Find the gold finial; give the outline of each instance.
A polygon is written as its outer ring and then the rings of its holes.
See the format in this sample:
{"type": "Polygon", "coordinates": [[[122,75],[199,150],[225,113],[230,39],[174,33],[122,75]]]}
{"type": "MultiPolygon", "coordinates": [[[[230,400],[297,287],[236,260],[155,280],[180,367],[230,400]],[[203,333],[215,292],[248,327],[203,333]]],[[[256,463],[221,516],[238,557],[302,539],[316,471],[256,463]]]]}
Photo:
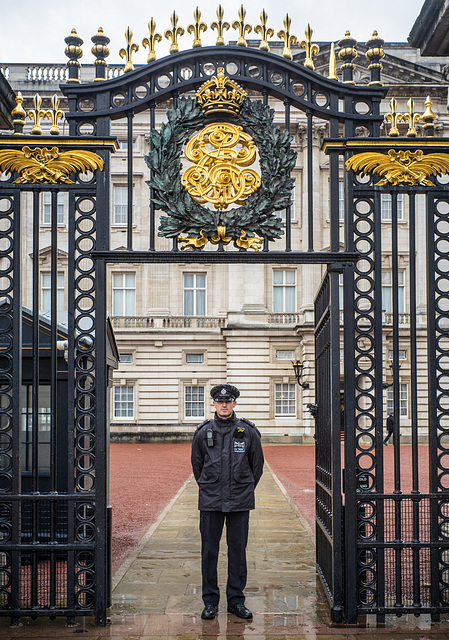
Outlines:
{"type": "Polygon", "coordinates": [[[383,48],[384,40],[378,36],[378,32],[375,30],[370,40],[366,42],[368,49],[365,55],[369,63],[368,69],[370,70],[371,76],[371,81],[369,82],[369,86],[376,85],[382,85],[381,78],[381,71],[383,67],[381,60],[386,56],[383,48]]]}
{"type": "Polygon", "coordinates": [[[407,123],[408,123],[409,127],[406,135],[409,137],[416,137],[417,133],[415,125],[420,119],[420,114],[415,113],[415,102],[411,97],[407,103],[408,110],[409,110],[407,114],[402,114],[402,120],[407,123]]]}
{"type": "Polygon", "coordinates": [[[135,43],[132,43],[133,32],[131,31],[129,25],[125,33],[126,42],[127,42],[126,48],[120,49],[119,54],[121,58],[126,58],[126,62],[124,68],[124,73],[134,70],[134,66],[132,60],[132,56],[133,52],[137,52],[139,49],[139,45],[135,43]]]}
{"type": "Polygon", "coordinates": [[[28,117],[34,121],[34,125],[31,132],[32,135],[42,135],[42,129],[40,125],[41,118],[42,119],[48,118],[48,112],[41,109],[42,100],[41,96],[37,92],[33,99],[34,106],[35,108],[28,111],[28,117]]]}
{"type": "Polygon", "coordinates": [[[91,40],[94,45],[91,50],[92,53],[96,58],[94,62],[95,74],[95,81],[104,81],[106,78],[106,71],[108,64],[106,60],[110,53],[108,46],[110,39],[104,35],[104,31],[102,27],[99,27],[97,34],[92,37],[91,40]]]}
{"type": "Polygon", "coordinates": [[[70,59],[67,63],[68,73],[68,77],[67,82],[73,82],[80,83],[79,75],[80,65],[79,59],[83,56],[83,52],[80,46],[83,44],[83,40],[79,37],[75,28],[73,28],[70,35],[65,40],[67,46],[65,50],[65,55],[70,59]]]}
{"type": "Polygon", "coordinates": [[[162,38],[161,34],[156,32],[156,23],[152,16],[148,23],[148,27],[150,35],[142,40],[142,45],[144,48],[149,47],[149,53],[147,59],[147,63],[156,60],[155,45],[157,42],[161,42],[162,38]]]}
{"type": "Polygon", "coordinates": [[[274,36],[274,31],[271,27],[267,27],[268,15],[263,8],[261,15],[260,16],[261,24],[254,27],[255,33],[260,33],[261,37],[261,42],[258,48],[265,51],[269,51],[270,49],[268,42],[268,38],[274,36]]]}
{"type": "Polygon", "coordinates": [[[194,34],[194,40],[192,48],[197,48],[202,46],[201,37],[201,31],[205,32],[207,29],[207,24],[201,21],[201,12],[197,6],[193,14],[195,22],[196,23],[188,25],[187,30],[189,34],[194,34]]]}
{"type": "Polygon", "coordinates": [[[237,46],[242,46],[246,47],[247,43],[245,37],[245,33],[250,33],[252,29],[251,25],[245,23],[246,15],[246,11],[241,4],[238,14],[239,20],[235,20],[232,24],[233,29],[239,30],[239,37],[237,42],[237,46]]]}
{"type": "Polygon", "coordinates": [[[46,116],[52,123],[50,130],[50,135],[60,135],[60,132],[58,124],[58,120],[64,118],[64,112],[58,108],[60,103],[59,97],[55,94],[51,99],[52,109],[47,111],[46,112],[46,116]]]}
{"type": "Polygon", "coordinates": [[[330,50],[329,65],[329,73],[328,78],[333,80],[337,80],[338,82],[338,77],[336,71],[336,62],[335,45],[333,41],[331,44],[330,50]]]}
{"type": "Polygon", "coordinates": [[[423,127],[426,134],[426,136],[433,137],[434,135],[434,124],[436,119],[436,115],[432,111],[431,106],[432,108],[432,101],[429,94],[426,99],[425,104],[426,109],[424,113],[421,117],[422,121],[425,123],[423,127]]]}
{"type": "Polygon", "coordinates": [[[390,123],[391,125],[389,133],[389,137],[395,137],[399,136],[399,131],[397,125],[398,123],[403,121],[403,115],[397,112],[397,101],[394,97],[390,101],[390,107],[391,111],[385,115],[385,121],[390,123]]]}
{"type": "Polygon", "coordinates": [[[27,115],[25,111],[22,106],[23,100],[23,96],[19,90],[15,98],[16,105],[11,113],[13,120],[14,130],[15,128],[14,134],[23,134],[23,129],[27,115]]]}
{"type": "Polygon", "coordinates": [[[217,36],[216,45],[218,46],[225,45],[223,34],[224,29],[229,30],[230,26],[229,22],[223,21],[224,11],[221,5],[219,5],[216,11],[217,21],[212,22],[210,26],[211,26],[211,30],[217,30],[217,36]]]}
{"type": "Polygon", "coordinates": [[[343,75],[343,83],[350,84],[355,84],[353,77],[355,66],[353,60],[358,56],[356,48],[357,42],[354,38],[352,38],[349,30],[347,30],[344,37],[338,43],[341,48],[340,49],[338,55],[342,62],[341,68],[343,75]]]}
{"type": "Polygon", "coordinates": [[[167,29],[164,34],[166,39],[171,39],[172,41],[170,49],[170,54],[178,53],[179,49],[177,39],[178,37],[183,36],[185,32],[184,28],[177,26],[178,22],[178,16],[174,10],[171,16],[172,30],[167,29]]]}
{"type": "Polygon", "coordinates": [[[304,66],[309,69],[314,70],[315,68],[312,56],[319,54],[319,45],[311,43],[313,31],[309,23],[305,31],[305,39],[300,42],[299,47],[306,50],[306,56],[304,66]]]}
{"type": "Polygon", "coordinates": [[[292,60],[293,57],[291,51],[291,47],[297,43],[297,37],[290,34],[291,19],[287,13],[283,19],[284,29],[278,31],[278,37],[284,39],[283,57],[292,60]]]}

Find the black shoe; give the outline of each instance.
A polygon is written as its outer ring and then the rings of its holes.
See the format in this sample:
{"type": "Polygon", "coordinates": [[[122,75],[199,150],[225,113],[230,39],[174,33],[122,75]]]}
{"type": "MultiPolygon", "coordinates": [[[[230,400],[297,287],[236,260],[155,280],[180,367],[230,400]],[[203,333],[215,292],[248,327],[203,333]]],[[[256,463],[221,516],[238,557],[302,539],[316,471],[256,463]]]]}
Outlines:
{"type": "Polygon", "coordinates": [[[201,614],[201,618],[205,620],[211,620],[215,618],[218,612],[218,606],[210,604],[206,604],[201,614]]]}
{"type": "Polygon", "coordinates": [[[248,609],[242,604],[236,604],[234,605],[228,604],[228,612],[234,614],[238,617],[244,619],[251,619],[253,616],[252,612],[248,609]]]}

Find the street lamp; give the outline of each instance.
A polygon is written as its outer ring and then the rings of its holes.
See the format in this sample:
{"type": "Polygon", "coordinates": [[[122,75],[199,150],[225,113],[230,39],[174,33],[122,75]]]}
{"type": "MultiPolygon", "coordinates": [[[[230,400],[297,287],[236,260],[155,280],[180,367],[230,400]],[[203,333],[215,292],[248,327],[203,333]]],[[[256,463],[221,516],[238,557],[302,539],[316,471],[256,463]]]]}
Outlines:
{"type": "Polygon", "coordinates": [[[292,364],[295,374],[298,385],[302,387],[304,389],[308,389],[310,384],[306,382],[304,383],[301,382],[301,379],[303,371],[304,364],[299,360],[301,359],[296,359],[292,364]]]}
{"type": "MultiPolygon", "coordinates": [[[[391,359],[388,361],[388,365],[390,369],[390,373],[393,377],[393,368],[394,364],[392,359],[391,359]]],[[[394,384],[394,380],[390,383],[383,383],[383,389],[386,389],[393,386],[394,384]]],[[[398,369],[400,370],[402,363],[400,360],[398,363],[398,369]]]]}

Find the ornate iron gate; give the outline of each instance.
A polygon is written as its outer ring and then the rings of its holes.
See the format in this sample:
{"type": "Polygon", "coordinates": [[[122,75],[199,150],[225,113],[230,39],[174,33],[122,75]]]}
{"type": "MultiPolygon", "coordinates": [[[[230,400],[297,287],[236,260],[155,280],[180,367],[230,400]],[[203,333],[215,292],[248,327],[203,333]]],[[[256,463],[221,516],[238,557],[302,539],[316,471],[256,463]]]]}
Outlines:
{"type": "MultiPolygon", "coordinates": [[[[0,616],[96,615],[97,624],[105,624],[110,595],[107,529],[108,426],[107,381],[106,267],[111,263],[137,262],[330,264],[316,302],[317,472],[317,564],[336,620],[356,621],[358,613],[439,612],[447,610],[448,528],[446,414],[447,307],[445,286],[449,269],[445,242],[448,190],[442,183],[402,182],[386,190],[393,196],[392,255],[397,261],[398,193],[409,194],[410,260],[414,270],[415,193],[428,192],[428,245],[427,262],[428,296],[427,355],[429,399],[430,486],[423,494],[415,472],[411,489],[401,494],[399,435],[394,444],[394,491],[386,491],[383,480],[382,419],[382,351],[383,347],[381,296],[380,199],[384,186],[376,185],[369,165],[347,167],[346,188],[345,249],[340,249],[339,190],[340,156],[349,161],[353,153],[396,150],[433,152],[445,143],[431,138],[413,143],[409,138],[380,138],[380,104],[387,91],[380,86],[380,52],[371,54],[371,86],[354,86],[352,77],[353,39],[342,40],[343,84],[314,73],[309,49],[305,67],[289,59],[289,33],[283,58],[266,51],[237,46],[198,47],[134,69],[129,58],[124,76],[104,81],[104,54],[98,53],[96,82],[79,84],[80,39],[72,34],[69,42],[69,82],[60,88],[68,100],[69,137],[47,138],[37,135],[3,136],[0,140],[0,168],[8,174],[0,183],[0,316],[1,352],[0,420],[1,432],[0,496],[2,532],[0,543],[0,616]],[[154,152],[157,105],[168,102],[177,125],[187,102],[179,99],[182,94],[193,94],[213,77],[232,79],[265,107],[273,101],[283,110],[282,128],[290,132],[293,109],[303,114],[307,136],[307,245],[303,251],[292,245],[290,208],[287,204],[283,241],[260,233],[237,222],[230,237],[219,221],[215,235],[201,232],[193,237],[191,220],[183,226],[191,252],[181,252],[175,228],[171,250],[156,250],[155,201],[157,162],[151,164],[148,251],[133,251],[132,197],[134,115],[148,110],[154,152]],[[32,389],[31,488],[24,487],[21,430],[22,347],[21,228],[26,214],[33,226],[33,256],[39,256],[39,203],[43,191],[51,192],[52,229],[51,282],[51,395],[48,487],[41,478],[39,460],[39,272],[36,258],[32,280],[33,364],[32,389]],[[109,250],[109,160],[116,143],[110,136],[112,120],[126,118],[128,135],[128,216],[126,252],[109,250]],[[60,419],[57,308],[57,192],[67,193],[69,208],[67,371],[68,385],[66,423],[60,419]],[[329,137],[324,146],[329,156],[330,208],[330,247],[319,251],[314,241],[313,126],[317,119],[327,121],[329,137]],[[340,317],[338,295],[340,274],[344,275],[344,309],[345,485],[341,484],[340,423],[340,317]],[[68,435],[65,451],[58,451],[58,434],[62,428],[68,435]],[[261,252],[250,249],[259,234],[261,252]],[[224,250],[233,239],[239,251],[224,250]],[[368,137],[355,137],[360,126],[368,137]],[[203,249],[209,240],[218,248],[203,249]],[[360,179],[363,169],[370,179],[360,179]]],[[[400,407],[398,379],[400,336],[397,296],[393,296],[392,339],[395,414],[400,407]]],[[[413,432],[414,469],[418,461],[418,433],[416,316],[409,330],[416,427],[413,432]]],[[[17,135],[22,133],[24,118],[19,99],[14,115],[17,135]]],[[[391,268],[397,290],[398,261],[391,268]]],[[[56,127],[58,106],[52,109],[56,127]]],[[[330,71],[336,68],[331,52],[330,71]]],[[[446,172],[443,165],[433,175],[446,172]]]]}

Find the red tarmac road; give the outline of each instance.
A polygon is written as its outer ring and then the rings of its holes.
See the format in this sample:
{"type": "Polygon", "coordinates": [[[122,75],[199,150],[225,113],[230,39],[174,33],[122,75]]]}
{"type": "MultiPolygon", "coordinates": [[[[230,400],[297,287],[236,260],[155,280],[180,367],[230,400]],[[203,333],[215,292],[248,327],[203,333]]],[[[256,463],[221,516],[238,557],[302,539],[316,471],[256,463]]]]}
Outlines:
{"type": "MultiPolygon", "coordinates": [[[[191,474],[190,457],[190,443],[114,444],[110,448],[111,461],[110,482],[110,503],[113,508],[113,536],[112,541],[113,571],[117,570],[126,557],[191,474]]],[[[287,492],[309,523],[314,528],[315,499],[314,482],[315,447],[311,445],[264,445],[265,459],[279,479],[287,492]]],[[[411,446],[403,445],[401,449],[401,490],[407,493],[412,487],[412,463],[411,446]]],[[[393,490],[394,474],[393,446],[384,447],[385,463],[385,490],[393,490]]],[[[427,447],[419,446],[419,490],[426,491],[428,486],[427,459],[427,447]]]]}

